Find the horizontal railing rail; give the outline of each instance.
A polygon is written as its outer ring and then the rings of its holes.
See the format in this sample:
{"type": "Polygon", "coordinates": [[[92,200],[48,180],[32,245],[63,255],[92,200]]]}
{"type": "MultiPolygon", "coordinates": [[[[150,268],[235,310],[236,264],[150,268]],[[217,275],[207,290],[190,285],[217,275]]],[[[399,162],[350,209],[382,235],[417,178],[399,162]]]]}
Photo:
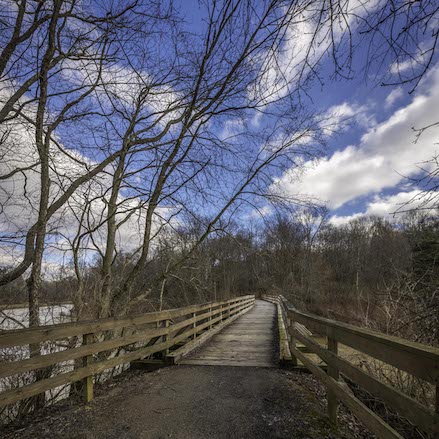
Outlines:
{"type": "Polygon", "coordinates": [[[43,369],[62,363],[82,359],[82,366],[23,386],[7,389],[0,393],[0,407],[5,406],[61,386],[84,380],[84,395],[87,402],[93,398],[93,376],[106,370],[141,359],[159,352],[166,356],[171,348],[182,343],[191,343],[199,333],[217,330],[249,310],[256,303],[254,294],[231,299],[129,317],[100,319],[89,321],[51,325],[25,329],[0,331],[0,349],[12,348],[24,345],[70,339],[78,337],[79,345],[56,352],[13,361],[3,362],[0,366],[0,379],[43,369]],[[116,356],[95,361],[94,355],[101,353],[131,347],[128,351],[116,356]]]}
{"type": "Polygon", "coordinates": [[[381,438],[402,438],[402,436],[358,399],[346,386],[343,380],[343,376],[371,394],[385,402],[388,406],[421,430],[435,437],[439,437],[439,348],[425,345],[325,318],[297,310],[287,302],[283,296],[275,296],[265,295],[263,299],[277,304],[282,314],[283,323],[289,335],[288,346],[294,364],[299,360],[326,385],[328,392],[328,412],[332,422],[336,424],[338,401],[343,402],[370,430],[381,438]],[[395,368],[432,384],[436,393],[436,409],[432,410],[411,397],[353,364],[338,354],[338,343],[341,343],[395,368]],[[305,346],[307,352],[317,355],[327,366],[326,372],[297,346],[297,341],[305,346]],[[303,328],[327,337],[327,346],[325,347],[311,338],[303,328]]]}

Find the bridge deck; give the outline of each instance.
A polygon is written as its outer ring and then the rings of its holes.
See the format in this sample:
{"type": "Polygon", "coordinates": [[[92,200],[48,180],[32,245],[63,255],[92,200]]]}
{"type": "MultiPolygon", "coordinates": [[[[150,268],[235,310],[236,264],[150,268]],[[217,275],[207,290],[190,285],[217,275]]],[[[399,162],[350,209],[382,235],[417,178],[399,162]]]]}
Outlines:
{"type": "Polygon", "coordinates": [[[274,326],[276,322],[276,306],[271,303],[261,300],[257,300],[254,307],[248,312],[217,334],[213,336],[211,340],[189,356],[180,361],[180,364],[203,365],[275,367],[274,356],[275,345],[274,332],[274,326]]]}

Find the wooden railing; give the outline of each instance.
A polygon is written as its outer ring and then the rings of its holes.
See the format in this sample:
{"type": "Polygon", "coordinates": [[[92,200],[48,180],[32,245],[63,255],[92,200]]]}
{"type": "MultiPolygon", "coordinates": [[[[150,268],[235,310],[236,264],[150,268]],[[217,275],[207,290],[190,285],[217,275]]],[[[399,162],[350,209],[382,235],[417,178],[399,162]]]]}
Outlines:
{"type": "Polygon", "coordinates": [[[159,352],[172,363],[213,334],[247,311],[254,305],[255,296],[249,295],[233,299],[128,317],[101,319],[97,320],[37,327],[26,329],[0,332],[0,349],[11,348],[38,343],[70,340],[74,337],[78,337],[78,343],[72,348],[16,361],[4,362],[0,365],[0,379],[31,371],[41,370],[60,363],[82,360],[82,365],[72,370],[19,387],[6,390],[0,393],[0,407],[5,406],[61,386],[84,380],[84,399],[89,402],[93,397],[93,376],[102,372],[146,357],[159,352]],[[99,361],[93,356],[99,353],[110,352],[116,349],[126,350],[124,353],[110,358],[106,355],[99,361]],[[169,352],[170,348],[184,344],[173,352],[169,352]]]}
{"type": "Polygon", "coordinates": [[[346,377],[352,382],[381,400],[391,409],[420,429],[435,438],[439,437],[439,349],[399,338],[299,311],[287,303],[283,296],[267,296],[262,298],[278,305],[286,332],[290,334],[285,346],[281,347],[287,357],[290,353],[293,366],[299,360],[319,379],[326,385],[328,392],[328,413],[332,422],[336,423],[338,402],[340,401],[353,413],[375,434],[381,438],[402,438],[402,436],[358,399],[346,385],[342,377],[346,377]],[[436,396],[436,409],[433,411],[406,394],[387,384],[338,355],[338,343],[348,346],[408,374],[410,374],[435,386],[436,396]],[[323,346],[308,335],[304,328],[327,338],[327,347],[323,346]],[[306,352],[316,354],[327,366],[327,372],[309,357],[306,352]],[[305,349],[300,349],[296,342],[301,343],[305,349]]]}

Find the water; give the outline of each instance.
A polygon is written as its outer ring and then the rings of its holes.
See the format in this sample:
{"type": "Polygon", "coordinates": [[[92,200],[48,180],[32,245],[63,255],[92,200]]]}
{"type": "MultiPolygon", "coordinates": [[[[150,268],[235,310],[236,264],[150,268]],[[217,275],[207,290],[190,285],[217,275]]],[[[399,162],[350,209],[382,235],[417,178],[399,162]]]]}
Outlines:
{"type": "MultiPolygon", "coordinates": [[[[17,330],[29,327],[29,313],[27,308],[23,306],[12,307],[0,306],[0,330],[17,330]]],[[[41,325],[48,325],[62,323],[66,323],[72,321],[71,313],[73,308],[73,304],[67,304],[49,305],[40,307],[40,319],[41,325]]],[[[29,358],[29,345],[24,345],[0,349],[0,362],[13,362],[29,358]]],[[[35,377],[31,371],[23,374],[2,378],[0,380],[0,392],[32,383],[35,377]]],[[[67,397],[69,393],[69,386],[63,386],[63,388],[56,388],[46,392],[46,400],[54,402],[67,397]]],[[[56,352],[65,349],[62,343],[46,342],[41,345],[42,355],[56,352]]],[[[61,373],[73,370],[74,364],[70,361],[56,366],[52,372],[52,376],[61,373]]],[[[0,417],[0,421],[6,422],[14,418],[18,412],[17,406],[14,405],[0,417]]]]}
{"type": "MultiPolygon", "coordinates": [[[[6,306],[0,306],[0,334],[2,330],[16,330],[28,327],[29,321],[29,313],[27,308],[19,306],[7,308],[6,306]]],[[[66,304],[50,305],[40,307],[40,319],[41,325],[47,325],[72,322],[72,316],[73,304],[65,303],[66,304]]],[[[17,375],[4,378],[0,378],[0,392],[30,384],[34,382],[34,372],[28,372],[17,375]]],[[[24,345],[5,348],[0,349],[0,362],[13,362],[23,360],[29,358],[29,345],[24,345]]],[[[46,400],[48,404],[52,404],[69,396],[70,390],[70,385],[66,385],[52,389],[46,392],[46,400]]],[[[66,340],[41,342],[41,350],[43,355],[64,350],[68,348],[66,340]]],[[[74,360],[70,360],[53,366],[50,376],[53,376],[74,370],[74,360]]],[[[128,365],[121,365],[114,369],[103,372],[99,376],[94,378],[102,382],[127,369],[128,365]]],[[[0,415],[0,423],[7,422],[13,419],[17,416],[19,409],[17,404],[11,407],[0,415]]],[[[75,346],[70,345],[70,348],[79,346],[82,341],[80,336],[75,346]]],[[[116,350],[110,356],[116,355],[116,350]]]]}
{"type": "MultiPolygon", "coordinates": [[[[0,330],[14,330],[28,327],[29,321],[29,313],[27,307],[21,307],[9,308],[5,306],[0,306],[0,330]]],[[[41,325],[47,325],[70,322],[71,320],[71,312],[73,308],[73,304],[67,304],[49,305],[40,307],[40,319],[41,325]]]]}

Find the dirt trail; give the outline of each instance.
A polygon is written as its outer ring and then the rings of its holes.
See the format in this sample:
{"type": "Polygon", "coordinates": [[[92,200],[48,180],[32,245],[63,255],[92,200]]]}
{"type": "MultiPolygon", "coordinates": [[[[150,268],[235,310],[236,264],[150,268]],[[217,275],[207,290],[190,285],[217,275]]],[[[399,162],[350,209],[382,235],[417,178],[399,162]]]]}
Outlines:
{"type": "Polygon", "coordinates": [[[177,366],[159,370],[152,373],[133,373],[104,389],[98,397],[88,406],[69,406],[47,409],[45,419],[41,414],[34,416],[32,424],[14,431],[4,431],[3,437],[18,439],[32,438],[95,439],[162,439],[167,438],[190,439],[223,439],[311,438],[315,439],[332,438],[349,438],[349,434],[340,433],[336,434],[332,431],[324,412],[324,405],[318,402],[316,396],[291,378],[291,374],[272,368],[203,366],[177,366]]]}

